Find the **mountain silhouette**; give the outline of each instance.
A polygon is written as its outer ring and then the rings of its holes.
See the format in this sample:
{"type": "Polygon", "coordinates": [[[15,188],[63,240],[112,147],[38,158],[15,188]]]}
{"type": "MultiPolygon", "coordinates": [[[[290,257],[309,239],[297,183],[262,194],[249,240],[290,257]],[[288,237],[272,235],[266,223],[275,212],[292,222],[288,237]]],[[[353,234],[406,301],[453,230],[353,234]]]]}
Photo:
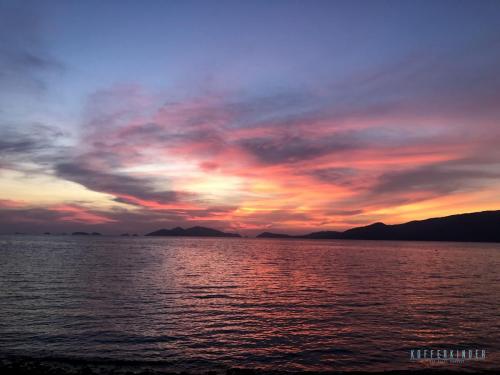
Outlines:
{"type": "Polygon", "coordinates": [[[171,229],[162,229],[146,234],[146,236],[178,236],[201,237],[242,237],[236,233],[228,233],[220,231],[215,229],[205,227],[197,226],[191,228],[185,229],[178,227],[171,229]]]}
{"type": "Polygon", "coordinates": [[[101,233],[97,232],[91,232],[91,233],[80,231],[76,231],[78,232],[73,232],[72,235],[82,236],[83,235],[101,236],[101,233]]]}
{"type": "Polygon", "coordinates": [[[402,224],[388,225],[379,222],[366,226],[353,228],[343,232],[329,231],[315,232],[303,235],[292,236],[284,234],[278,234],[267,232],[263,232],[256,237],[261,238],[297,238],[320,239],[351,239],[374,240],[395,240],[418,241],[448,241],[471,242],[500,242],[500,211],[486,211],[480,212],[455,215],[444,217],[413,221],[402,224]]]}
{"type": "Polygon", "coordinates": [[[258,235],[257,234],[257,238],[293,238],[297,236],[294,236],[286,234],[274,233],[268,232],[264,232],[258,235]]]}
{"type": "Polygon", "coordinates": [[[314,232],[303,236],[303,238],[320,239],[338,239],[342,238],[342,232],[334,231],[320,231],[318,232],[314,232]]]}

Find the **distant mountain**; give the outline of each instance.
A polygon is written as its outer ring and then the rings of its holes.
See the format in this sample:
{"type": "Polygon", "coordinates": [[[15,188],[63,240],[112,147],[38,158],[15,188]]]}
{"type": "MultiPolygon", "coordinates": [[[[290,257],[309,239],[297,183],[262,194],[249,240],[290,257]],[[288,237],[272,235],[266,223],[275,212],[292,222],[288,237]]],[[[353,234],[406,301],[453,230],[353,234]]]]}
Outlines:
{"type": "Polygon", "coordinates": [[[88,235],[99,236],[102,234],[98,232],[87,233],[89,232],[84,232],[78,231],[80,232],[73,232],[72,235],[79,235],[77,236],[88,235]]]}
{"type": "Polygon", "coordinates": [[[298,238],[321,239],[353,239],[376,240],[396,240],[419,241],[449,241],[472,242],[500,242],[500,211],[486,211],[474,213],[461,214],[438,218],[434,218],[393,225],[387,225],[383,223],[375,223],[367,226],[350,229],[343,232],[330,231],[316,232],[304,235],[294,236],[289,236],[282,234],[275,234],[267,232],[262,233],[256,237],[263,238],[298,238]]]}
{"type": "Polygon", "coordinates": [[[342,238],[355,239],[383,239],[388,236],[387,229],[390,227],[401,227],[409,224],[409,223],[393,225],[387,225],[381,222],[377,222],[366,226],[349,229],[342,233],[342,238]]]}
{"type": "Polygon", "coordinates": [[[334,231],[318,231],[320,232],[315,232],[305,235],[301,236],[301,238],[318,239],[338,239],[342,238],[342,232],[334,231]]]}
{"type": "Polygon", "coordinates": [[[486,211],[483,212],[455,215],[439,218],[435,218],[417,221],[412,221],[404,224],[392,225],[386,225],[382,223],[377,223],[364,227],[354,228],[344,232],[344,238],[383,240],[415,240],[438,241],[488,242],[500,242],[500,211],[486,211]]]}
{"type": "Polygon", "coordinates": [[[185,229],[178,227],[171,229],[161,229],[145,235],[148,236],[178,236],[201,237],[242,237],[236,233],[226,233],[215,229],[197,226],[191,228],[185,229]]]}
{"type": "Polygon", "coordinates": [[[293,238],[296,236],[292,236],[287,234],[283,234],[267,232],[264,232],[257,235],[257,238],[293,238]]]}

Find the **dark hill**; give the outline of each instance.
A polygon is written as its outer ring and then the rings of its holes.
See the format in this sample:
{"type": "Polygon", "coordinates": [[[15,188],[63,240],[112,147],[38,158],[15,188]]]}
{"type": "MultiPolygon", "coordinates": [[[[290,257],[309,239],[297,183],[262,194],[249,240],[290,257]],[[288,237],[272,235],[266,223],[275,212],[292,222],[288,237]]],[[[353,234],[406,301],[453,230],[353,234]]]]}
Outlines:
{"type": "MultiPolygon", "coordinates": [[[[397,240],[420,241],[449,241],[472,242],[500,242],[500,211],[485,211],[475,213],[461,214],[438,218],[434,218],[393,225],[388,225],[381,223],[375,223],[367,226],[350,229],[343,232],[328,231],[320,232],[314,232],[309,234],[298,236],[288,236],[294,238],[325,239],[353,239],[376,240],[397,240]]],[[[274,238],[278,238],[273,233],[265,232],[257,237],[274,238]]]]}
{"type": "Polygon", "coordinates": [[[76,235],[80,236],[84,235],[101,236],[101,233],[97,232],[87,233],[89,232],[76,231],[78,232],[73,232],[72,235],[76,235]]]}
{"type": "MultiPolygon", "coordinates": [[[[354,228],[342,232],[342,238],[353,239],[385,239],[383,238],[388,232],[388,228],[389,226],[381,222],[377,222],[367,226],[354,228]]],[[[407,225],[405,224],[398,224],[401,225],[407,225]]]]}
{"type": "Polygon", "coordinates": [[[178,227],[171,229],[161,229],[145,235],[148,236],[178,236],[201,237],[242,237],[238,234],[234,233],[228,233],[220,231],[215,229],[197,226],[191,228],[185,229],[178,227]]]}
{"type": "Polygon", "coordinates": [[[318,231],[320,232],[315,232],[300,236],[300,238],[319,239],[338,239],[342,238],[343,233],[342,232],[334,231],[318,231]]]}
{"type": "Polygon", "coordinates": [[[257,238],[293,238],[295,237],[287,234],[274,233],[268,232],[267,232],[263,232],[258,235],[257,238]]]}
{"type": "Polygon", "coordinates": [[[386,225],[379,223],[364,227],[351,229],[344,232],[344,238],[361,239],[386,240],[411,240],[434,241],[489,242],[500,242],[500,211],[487,211],[483,212],[455,215],[441,218],[435,218],[395,225],[386,225]]]}

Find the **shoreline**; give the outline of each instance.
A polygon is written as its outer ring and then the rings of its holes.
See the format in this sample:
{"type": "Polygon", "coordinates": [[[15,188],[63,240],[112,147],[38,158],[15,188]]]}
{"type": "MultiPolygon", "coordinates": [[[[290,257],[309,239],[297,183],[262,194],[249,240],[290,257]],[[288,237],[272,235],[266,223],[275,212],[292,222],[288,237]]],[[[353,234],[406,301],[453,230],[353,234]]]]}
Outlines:
{"type": "Polygon", "coordinates": [[[499,369],[476,369],[468,367],[442,368],[434,368],[424,367],[418,369],[376,371],[361,371],[357,370],[337,371],[299,371],[269,370],[242,368],[215,369],[211,370],[180,370],[165,362],[151,362],[119,360],[54,358],[36,358],[24,356],[5,356],[0,358],[0,374],[5,375],[36,375],[64,375],[68,374],[81,375],[207,375],[324,375],[358,375],[367,374],[372,375],[383,374],[394,375],[398,374],[415,375],[425,374],[446,375],[454,375],[461,373],[491,375],[499,373],[499,369]]]}

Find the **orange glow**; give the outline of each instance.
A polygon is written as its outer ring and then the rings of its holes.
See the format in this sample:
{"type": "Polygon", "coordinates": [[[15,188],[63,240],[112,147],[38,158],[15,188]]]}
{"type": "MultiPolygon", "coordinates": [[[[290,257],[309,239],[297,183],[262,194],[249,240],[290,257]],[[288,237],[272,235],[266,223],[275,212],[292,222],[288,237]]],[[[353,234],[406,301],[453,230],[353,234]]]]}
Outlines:
{"type": "Polygon", "coordinates": [[[137,217],[140,222],[164,223],[171,226],[208,223],[217,228],[247,231],[251,234],[263,229],[277,229],[296,233],[311,230],[340,230],[377,221],[395,223],[435,216],[500,207],[500,200],[494,192],[498,191],[499,183],[494,173],[497,154],[495,142],[478,134],[465,139],[455,136],[454,124],[439,116],[419,117],[401,114],[394,117],[375,116],[369,119],[307,119],[294,122],[290,125],[259,122],[251,126],[238,126],[238,113],[227,109],[219,97],[209,97],[161,107],[148,116],[140,114],[111,126],[93,127],[80,141],[83,152],[75,157],[75,173],[96,174],[80,178],[70,170],[68,177],[48,170],[40,173],[40,186],[51,186],[53,191],[64,186],[65,196],[58,201],[54,193],[49,201],[38,187],[22,184],[23,175],[4,174],[3,180],[8,183],[8,199],[0,202],[3,210],[21,210],[25,208],[43,208],[57,215],[55,221],[93,224],[119,224],[122,217],[137,217]],[[486,158],[479,145],[483,145],[491,151],[486,158]],[[400,123],[418,123],[418,126],[399,126],[400,123]]]}

